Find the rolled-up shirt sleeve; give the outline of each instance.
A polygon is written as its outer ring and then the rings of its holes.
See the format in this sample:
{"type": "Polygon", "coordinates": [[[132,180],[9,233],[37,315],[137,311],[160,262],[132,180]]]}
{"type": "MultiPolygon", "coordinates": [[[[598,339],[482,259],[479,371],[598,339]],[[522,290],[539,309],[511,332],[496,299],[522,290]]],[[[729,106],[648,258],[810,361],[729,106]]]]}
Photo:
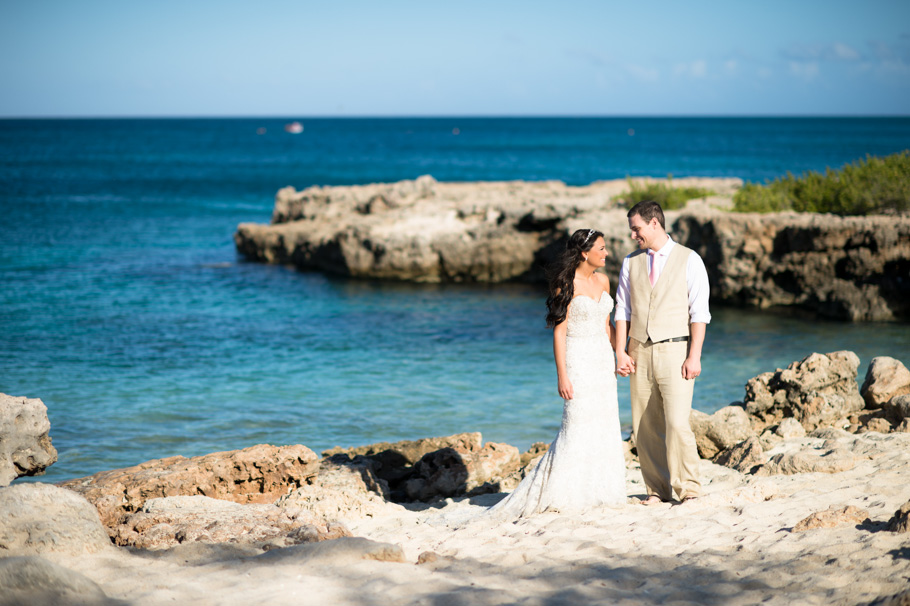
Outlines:
{"type": "MultiPolygon", "coordinates": [[[[709,306],[710,287],[706,268],[702,259],[694,250],[689,256],[687,262],[687,282],[690,323],[710,323],[711,317],[709,306]]],[[[617,294],[617,305],[618,303],[618,292],[617,294]]]]}
{"type": "Polygon", "coordinates": [[[631,317],[630,287],[629,266],[629,258],[625,257],[622,264],[616,291],[616,300],[614,316],[614,322],[623,321],[629,321],[631,317]]]}

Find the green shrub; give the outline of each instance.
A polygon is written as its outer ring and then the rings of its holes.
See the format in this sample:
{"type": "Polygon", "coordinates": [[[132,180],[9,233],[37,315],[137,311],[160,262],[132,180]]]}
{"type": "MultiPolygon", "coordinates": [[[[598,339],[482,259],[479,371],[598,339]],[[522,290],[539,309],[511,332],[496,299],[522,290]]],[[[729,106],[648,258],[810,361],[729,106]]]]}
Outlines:
{"type": "Polygon", "coordinates": [[[734,196],[734,210],[741,212],[774,212],[786,210],[801,212],[830,213],[841,215],[896,214],[910,211],[910,151],[906,150],[883,158],[869,156],[865,159],[846,165],[839,170],[827,169],[824,174],[811,171],[798,178],[790,174],[763,185],[747,184],[734,196]]]}
{"type": "Polygon", "coordinates": [[[641,185],[633,181],[630,176],[626,178],[631,191],[623,197],[626,207],[630,208],[640,201],[650,200],[659,203],[664,210],[674,210],[682,208],[690,200],[705,197],[714,193],[710,190],[693,187],[673,187],[672,175],[668,175],[666,183],[660,182],[651,182],[641,185]]]}

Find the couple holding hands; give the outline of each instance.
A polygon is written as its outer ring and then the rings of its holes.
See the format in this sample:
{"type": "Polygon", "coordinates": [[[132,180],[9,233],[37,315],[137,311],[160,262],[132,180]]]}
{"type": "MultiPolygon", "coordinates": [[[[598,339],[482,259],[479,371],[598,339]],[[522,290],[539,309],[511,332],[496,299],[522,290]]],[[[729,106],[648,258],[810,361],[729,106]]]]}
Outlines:
{"type": "Polygon", "coordinates": [[[671,239],[666,231],[663,211],[658,203],[646,200],[633,206],[627,214],[631,236],[640,249],[624,258],[617,287],[614,326],[609,319],[615,305],[609,293],[609,277],[595,270],[604,266],[607,252],[602,232],[591,229],[578,230],[569,238],[564,256],[554,266],[547,303],[547,326],[552,327],[559,395],[565,399],[561,428],[546,454],[513,492],[493,507],[492,513],[510,517],[521,517],[548,510],[577,511],[599,506],[626,504],[625,463],[620,431],[615,374],[630,377],[633,434],[648,495],[642,503],[648,505],[679,499],[682,503],[699,496],[698,457],[695,440],[689,424],[695,378],[701,373],[701,351],[710,317],[708,276],[701,256],[671,239]]]}

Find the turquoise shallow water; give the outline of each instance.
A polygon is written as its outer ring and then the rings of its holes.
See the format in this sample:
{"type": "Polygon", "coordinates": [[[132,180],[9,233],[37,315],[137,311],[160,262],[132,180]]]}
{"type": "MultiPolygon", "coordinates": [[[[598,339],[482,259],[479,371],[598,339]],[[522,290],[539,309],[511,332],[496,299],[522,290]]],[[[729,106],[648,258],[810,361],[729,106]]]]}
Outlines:
{"type": "MultiPolygon", "coordinates": [[[[269,220],[274,192],[281,186],[395,180],[430,173],[440,179],[562,178],[575,184],[630,174],[735,175],[758,180],[787,171],[836,165],[868,153],[888,153],[910,145],[910,120],[797,121],[645,120],[630,143],[624,118],[595,121],[526,120],[458,121],[462,134],[453,140],[450,120],[306,121],[306,132],[297,138],[280,132],[281,122],[230,120],[156,121],[0,121],[0,386],[0,392],[40,398],[47,404],[60,459],[43,479],[56,481],[178,453],[189,456],[261,443],[304,443],[313,449],[472,431],[522,447],[554,437],[562,407],[556,392],[549,334],[543,326],[544,294],[537,286],[520,284],[431,286],[347,281],[241,261],[230,239],[238,222],[269,220]],[[258,125],[267,124],[269,136],[255,136],[258,125]]],[[[742,397],[745,380],[815,352],[850,348],[862,358],[862,373],[873,355],[889,355],[910,361],[910,325],[849,325],[801,319],[792,315],[715,308],[695,405],[708,412],[742,397]]],[[[629,423],[628,382],[619,381],[622,421],[629,423]]]]}

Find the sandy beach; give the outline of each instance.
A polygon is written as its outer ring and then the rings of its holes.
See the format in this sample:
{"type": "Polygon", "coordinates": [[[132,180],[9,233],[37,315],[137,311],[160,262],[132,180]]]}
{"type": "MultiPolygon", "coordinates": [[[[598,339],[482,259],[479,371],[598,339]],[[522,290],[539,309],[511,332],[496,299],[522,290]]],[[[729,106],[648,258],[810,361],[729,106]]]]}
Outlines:
{"type": "Polygon", "coordinates": [[[193,543],[162,550],[131,550],[111,547],[94,554],[43,553],[43,557],[93,580],[111,599],[134,605],[185,604],[215,605],[266,604],[418,605],[493,604],[866,604],[907,590],[910,573],[910,535],[886,531],[887,521],[909,497],[907,479],[910,474],[910,433],[848,435],[833,429],[831,436],[785,439],[766,455],[794,452],[823,453],[834,447],[851,451],[858,462],[849,471],[754,477],[702,460],[705,496],[684,505],[667,503],[648,507],[636,503],[644,490],[635,462],[628,467],[629,505],[574,514],[546,513],[515,521],[494,521],[481,514],[502,495],[492,494],[422,505],[384,504],[368,516],[343,519],[355,536],[267,551],[251,546],[193,543]],[[829,526],[794,532],[797,523],[814,513],[846,506],[864,510],[862,523],[842,517],[829,526]]]}

